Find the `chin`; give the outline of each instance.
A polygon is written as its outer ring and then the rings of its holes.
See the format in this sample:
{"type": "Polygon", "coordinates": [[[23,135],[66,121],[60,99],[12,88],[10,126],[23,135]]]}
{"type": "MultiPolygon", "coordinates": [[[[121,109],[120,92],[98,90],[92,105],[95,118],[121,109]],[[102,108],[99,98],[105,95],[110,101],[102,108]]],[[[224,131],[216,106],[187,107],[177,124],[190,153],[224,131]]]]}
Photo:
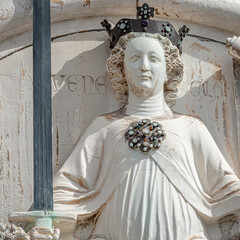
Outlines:
{"type": "Polygon", "coordinates": [[[133,93],[135,93],[133,94],[139,97],[151,97],[153,95],[154,89],[154,88],[145,87],[141,86],[137,87],[136,87],[133,93]]]}
{"type": "Polygon", "coordinates": [[[136,86],[137,88],[148,91],[152,90],[156,87],[154,86],[153,85],[153,84],[146,81],[147,82],[143,82],[139,84],[139,82],[136,86]]]}
{"type": "Polygon", "coordinates": [[[152,83],[146,82],[142,82],[144,83],[132,84],[129,86],[131,89],[132,94],[139,97],[150,97],[152,96],[155,89],[155,86],[152,86],[152,83]]]}

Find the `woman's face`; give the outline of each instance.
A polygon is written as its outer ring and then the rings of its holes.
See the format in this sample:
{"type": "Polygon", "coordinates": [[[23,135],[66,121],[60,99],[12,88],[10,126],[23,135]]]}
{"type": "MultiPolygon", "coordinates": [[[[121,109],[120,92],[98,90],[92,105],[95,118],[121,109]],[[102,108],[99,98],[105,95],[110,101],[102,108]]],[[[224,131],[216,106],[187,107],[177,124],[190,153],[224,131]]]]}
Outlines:
{"type": "Polygon", "coordinates": [[[139,37],[134,39],[127,43],[124,60],[124,66],[125,76],[129,87],[129,91],[133,94],[140,97],[149,97],[157,94],[161,92],[163,93],[163,85],[166,78],[166,65],[163,48],[157,40],[145,37],[139,37]]]}

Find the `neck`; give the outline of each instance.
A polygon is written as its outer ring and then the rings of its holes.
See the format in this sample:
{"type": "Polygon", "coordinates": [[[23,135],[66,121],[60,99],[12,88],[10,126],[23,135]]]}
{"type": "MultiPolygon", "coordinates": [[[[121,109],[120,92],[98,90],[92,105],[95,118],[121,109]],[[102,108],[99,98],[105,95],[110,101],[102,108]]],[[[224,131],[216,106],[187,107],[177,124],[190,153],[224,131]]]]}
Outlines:
{"type": "Polygon", "coordinates": [[[164,99],[163,93],[160,93],[156,95],[154,95],[150,97],[138,97],[130,93],[129,92],[128,102],[125,108],[126,108],[126,114],[131,116],[135,116],[141,118],[157,117],[168,118],[172,117],[173,114],[171,110],[166,103],[164,99]]]}

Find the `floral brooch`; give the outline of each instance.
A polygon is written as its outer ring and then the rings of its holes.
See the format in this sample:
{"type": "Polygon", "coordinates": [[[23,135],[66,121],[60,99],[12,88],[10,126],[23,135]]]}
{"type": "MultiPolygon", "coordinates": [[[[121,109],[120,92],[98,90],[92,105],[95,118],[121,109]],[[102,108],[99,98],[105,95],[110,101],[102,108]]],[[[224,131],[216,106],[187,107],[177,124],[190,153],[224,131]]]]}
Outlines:
{"type": "Polygon", "coordinates": [[[166,135],[164,131],[162,130],[162,126],[158,122],[149,120],[150,119],[143,119],[137,122],[132,122],[129,126],[128,130],[125,134],[125,138],[128,140],[128,144],[130,148],[134,149],[138,149],[142,151],[143,152],[147,152],[155,148],[155,149],[160,147],[161,146],[161,142],[165,139],[166,135]]]}

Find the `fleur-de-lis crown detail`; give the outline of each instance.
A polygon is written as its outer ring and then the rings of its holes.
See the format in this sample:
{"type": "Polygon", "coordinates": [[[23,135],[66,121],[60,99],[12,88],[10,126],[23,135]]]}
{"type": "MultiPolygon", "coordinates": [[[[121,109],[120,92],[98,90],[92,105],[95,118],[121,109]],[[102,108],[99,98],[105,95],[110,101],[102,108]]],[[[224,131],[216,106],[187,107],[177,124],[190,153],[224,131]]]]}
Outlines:
{"type": "Polygon", "coordinates": [[[177,32],[171,23],[166,21],[152,20],[149,18],[154,17],[154,8],[149,6],[146,2],[141,7],[137,7],[137,19],[130,19],[124,18],[118,21],[118,22],[113,29],[111,25],[105,18],[101,24],[108,33],[110,42],[110,48],[114,48],[120,37],[128,33],[133,32],[139,32],[158,33],[167,38],[171,41],[173,45],[177,46],[181,54],[182,50],[181,45],[183,40],[189,32],[189,28],[184,25],[177,32]]]}

